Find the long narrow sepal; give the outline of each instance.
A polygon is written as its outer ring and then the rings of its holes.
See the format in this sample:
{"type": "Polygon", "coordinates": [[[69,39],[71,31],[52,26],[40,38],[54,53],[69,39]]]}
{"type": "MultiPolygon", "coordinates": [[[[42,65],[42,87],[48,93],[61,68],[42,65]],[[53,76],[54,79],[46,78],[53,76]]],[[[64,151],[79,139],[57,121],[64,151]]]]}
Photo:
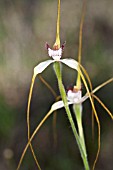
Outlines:
{"type": "MultiPolygon", "coordinates": [[[[24,157],[26,153],[28,148],[31,144],[31,143],[34,138],[36,134],[44,123],[49,117],[56,109],[56,107],[54,107],[54,103],[51,107],[50,111],[49,111],[39,124],[34,131],[29,140],[25,147],[20,159],[19,163],[16,170],[20,170],[19,169],[22,163],[24,157]]],[[[57,106],[57,108],[58,108],[58,107],[57,106]]]]}
{"type": "MultiPolygon", "coordinates": [[[[29,146],[30,146],[32,141],[36,134],[43,124],[47,119],[53,112],[53,110],[51,109],[42,120],[34,131],[29,140],[28,141],[28,142],[25,147],[23,151],[19,162],[16,170],[19,170],[22,163],[24,157],[27,151],[29,146]]],[[[39,168],[40,170],[42,169],[40,168],[39,168]]]]}
{"type": "Polygon", "coordinates": [[[39,164],[34,151],[32,145],[30,141],[30,105],[32,96],[33,88],[36,76],[37,75],[33,75],[31,84],[30,89],[28,100],[27,113],[27,120],[28,134],[28,140],[32,154],[36,163],[38,168],[40,169],[38,170],[41,170],[41,168],[39,164]]]}
{"type": "MultiPolygon", "coordinates": [[[[86,8],[86,1],[84,0],[82,10],[82,14],[80,24],[79,37],[79,41],[78,54],[78,61],[80,65],[81,63],[82,49],[82,37],[83,27],[84,19],[86,8]]],[[[81,77],[78,71],[76,86],[77,86],[79,90],[81,87],[81,77]]]]}
{"type": "Polygon", "coordinates": [[[58,0],[58,7],[57,18],[57,22],[56,35],[56,39],[55,43],[53,47],[56,48],[56,46],[59,50],[60,46],[60,0],[58,0]]]}

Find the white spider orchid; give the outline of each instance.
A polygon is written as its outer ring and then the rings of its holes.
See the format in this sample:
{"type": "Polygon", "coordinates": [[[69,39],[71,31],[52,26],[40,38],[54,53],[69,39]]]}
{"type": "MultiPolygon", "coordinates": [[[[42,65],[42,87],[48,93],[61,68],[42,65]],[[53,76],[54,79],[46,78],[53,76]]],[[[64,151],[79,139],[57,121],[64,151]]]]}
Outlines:
{"type": "MultiPolygon", "coordinates": [[[[33,137],[38,129],[38,128],[34,132],[30,139],[30,106],[32,94],[34,83],[36,76],[44,71],[50,64],[54,63],[54,70],[56,74],[58,82],[60,93],[63,101],[59,101],[53,104],[50,111],[42,121],[39,125],[38,127],[40,127],[50,114],[54,111],[63,107],[65,107],[66,112],[69,120],[80,151],[81,155],[85,155],[85,157],[83,157],[84,166],[88,168],[89,170],[89,167],[87,159],[87,153],[85,147],[84,136],[82,132],[82,137],[81,139],[81,134],[78,135],[70,111],[68,105],[73,104],[71,105],[75,106],[74,112],[77,119],[78,112],[82,113],[82,103],[88,98],[89,98],[91,103],[98,126],[98,149],[94,163],[93,168],[93,170],[97,161],[100,149],[100,124],[92,98],[92,96],[98,100],[100,103],[112,118],[113,118],[111,114],[107,108],[104,105],[95,95],[93,96],[93,92],[94,94],[101,86],[92,91],[92,85],[89,77],[86,71],[81,64],[81,59],[82,39],[82,28],[84,16],[84,11],[83,13],[80,26],[79,42],[78,59],[78,63],[76,60],[68,58],[66,59],[62,59],[62,55],[65,43],[61,46],[60,45],[60,0],[58,0],[58,10],[57,21],[56,40],[52,50],[46,42],[46,49],[47,47],[49,57],[53,59],[47,60],[42,62],[35,67],[34,69],[34,73],[32,79],[29,95],[28,102],[27,115],[28,135],[28,144],[25,149],[30,145],[31,150],[33,154],[33,156],[39,169],[41,170],[41,169],[37,160],[34,152],[32,146],[31,141],[33,137]],[[58,63],[62,63],[75,70],[78,72],[76,86],[73,90],[69,90],[66,96],[64,87],[62,81],[61,71],[60,64],[58,63]],[[87,91],[86,95],[82,97],[82,93],[80,89],[81,85],[81,79],[82,79],[87,91]],[[85,74],[90,86],[90,91],[89,89],[87,83],[83,74],[85,74]]],[[[82,125],[82,117],[80,118],[81,123],[78,127],[81,132],[82,125]]],[[[23,152],[22,158],[19,163],[18,168],[19,168],[25,152],[23,152]]],[[[109,82],[111,81],[113,80],[109,80],[109,82]]]]}
{"type": "Polygon", "coordinates": [[[56,44],[52,47],[54,48],[52,50],[46,42],[46,49],[47,47],[49,57],[53,58],[51,59],[53,60],[48,60],[44,61],[37,65],[34,69],[34,76],[35,76],[41,73],[51,64],[55,62],[60,62],[64,64],[73,69],[79,70],[78,69],[78,65],[79,65],[77,61],[73,59],[69,58],[65,59],[61,59],[65,43],[63,43],[63,45],[59,48],[58,49],[58,44],[56,44]]]}
{"type": "MultiPolygon", "coordinates": [[[[67,95],[68,105],[77,104],[81,104],[89,97],[88,94],[87,94],[82,97],[82,93],[81,89],[78,89],[77,86],[72,87],[74,88],[69,88],[67,92],[67,95]]],[[[55,110],[60,109],[64,107],[64,103],[61,99],[61,101],[59,101],[53,104],[52,106],[52,110],[55,110]]]]}
{"type": "MultiPolygon", "coordinates": [[[[51,106],[51,107],[47,114],[46,114],[42,120],[38,125],[31,136],[25,148],[24,149],[23,154],[22,152],[21,158],[19,162],[18,166],[16,170],[19,170],[21,164],[25,154],[27,150],[33,139],[37,133],[44,123],[49,117],[53,112],[64,107],[64,105],[63,101],[59,101],[55,103],[51,106]]],[[[68,105],[75,104],[80,104],[84,102],[85,100],[89,98],[89,94],[87,92],[82,98],[81,95],[81,89],[78,89],[75,85],[73,89],[70,88],[67,93],[68,105]]],[[[108,84],[113,81],[113,78],[112,78],[108,80],[95,88],[91,93],[92,95],[103,87],[107,85],[108,84]]],[[[112,119],[113,119],[113,115],[112,114],[99,98],[94,95],[94,98],[95,96],[97,100],[107,112],[112,119]]]]}
{"type": "MultiPolygon", "coordinates": [[[[84,102],[89,98],[89,94],[87,93],[83,96],[82,97],[82,92],[80,88],[79,90],[77,86],[74,86],[72,89],[72,87],[68,89],[67,94],[68,105],[78,104],[82,104],[84,102]]],[[[107,112],[112,119],[113,119],[113,115],[112,114],[102,102],[98,97],[94,95],[94,93],[101,89],[101,88],[105,86],[111,82],[113,81],[113,78],[112,78],[108,80],[103,83],[95,88],[91,93],[92,97],[93,95],[94,97],[102,106],[107,112]]],[[[60,109],[64,107],[64,104],[62,100],[59,101],[54,103],[51,108],[53,111],[60,109]]]]}
{"type": "MultiPolygon", "coordinates": [[[[47,60],[42,62],[35,67],[34,70],[34,71],[31,84],[30,89],[28,100],[27,114],[27,118],[28,134],[28,141],[34,158],[39,169],[41,170],[40,166],[36,158],[32,145],[30,141],[30,108],[31,100],[33,89],[34,84],[36,76],[43,72],[50,64],[54,63],[54,66],[58,64],[58,63],[62,63],[75,70],[76,70],[82,74],[79,68],[79,62],[76,61],[76,60],[68,58],[69,59],[61,59],[65,43],[61,46],[60,45],[60,0],[58,0],[58,9],[57,22],[56,39],[56,40],[53,46],[53,48],[52,50],[46,42],[46,49],[47,47],[49,57],[53,58],[51,60],[47,60]]],[[[20,166],[21,162],[21,159],[17,169],[18,170],[20,166]]]]}
{"type": "Polygon", "coordinates": [[[56,40],[53,46],[53,48],[52,50],[46,42],[46,49],[47,47],[49,57],[53,58],[51,59],[53,60],[47,60],[43,62],[42,62],[35,67],[34,70],[34,77],[37,77],[35,76],[41,73],[51,64],[55,62],[60,62],[68,66],[73,69],[77,70],[78,72],[78,65],[79,65],[77,61],[73,59],[68,58],[66,59],[61,59],[65,43],[60,47],[60,0],[58,0],[58,10],[57,21],[56,36],[56,40]]]}
{"type": "MultiPolygon", "coordinates": [[[[78,63],[76,60],[68,58],[66,59],[61,59],[65,43],[60,47],[60,38],[59,34],[60,30],[60,0],[58,0],[58,10],[57,23],[56,40],[52,50],[46,42],[46,47],[48,51],[48,55],[53,59],[45,61],[44,61],[37,65],[34,69],[34,73],[32,79],[29,95],[28,101],[27,114],[28,137],[28,142],[22,154],[18,165],[17,170],[19,170],[21,164],[25,154],[29,146],[31,150],[36,163],[39,169],[40,170],[41,170],[40,166],[36,157],[31,143],[34,137],[42,125],[46,120],[54,111],[64,107],[67,113],[75,137],[77,141],[78,146],[80,150],[81,155],[85,156],[86,157],[82,157],[86,169],[89,169],[88,165],[86,149],[85,151],[84,135],[82,133],[82,137],[81,139],[81,134],[76,132],[76,129],[69,109],[68,106],[72,104],[76,109],[76,106],[80,106],[80,115],[82,112],[81,107],[82,109],[82,104],[85,100],[89,98],[91,103],[98,126],[98,149],[94,163],[93,168],[93,170],[97,161],[100,149],[100,125],[98,117],[93,103],[92,96],[99,102],[108,113],[111,117],[113,120],[113,117],[111,113],[98,97],[94,95],[95,92],[104,86],[112,81],[113,81],[113,78],[107,81],[99,86],[93,90],[92,91],[92,87],[91,82],[87,73],[85,69],[82,67],[81,63],[81,59],[82,39],[82,30],[84,18],[84,14],[85,8],[83,10],[80,27],[79,42],[78,59],[78,63]],[[34,131],[32,135],[31,136],[30,129],[30,106],[33,88],[35,79],[37,75],[41,73],[52,63],[54,63],[54,68],[59,65],[59,69],[58,66],[56,70],[56,75],[58,79],[59,89],[61,94],[62,100],[57,102],[52,105],[50,110],[42,120],[34,131]],[[60,64],[57,63],[62,63],[75,70],[77,70],[78,73],[76,85],[74,88],[68,90],[67,95],[68,96],[66,96],[64,87],[62,83],[61,73],[60,68],[60,64]],[[87,92],[82,98],[81,83],[81,77],[82,79],[87,91],[87,92]],[[89,83],[91,91],[89,89],[86,81],[83,74],[82,75],[82,70],[85,75],[89,83]]],[[[82,128],[82,124],[78,126],[78,130],[82,128]]],[[[78,115],[75,108],[75,116],[78,115]]],[[[80,117],[80,121],[82,122],[82,117],[80,117]]],[[[82,6],[85,7],[85,5],[82,6]]]]}

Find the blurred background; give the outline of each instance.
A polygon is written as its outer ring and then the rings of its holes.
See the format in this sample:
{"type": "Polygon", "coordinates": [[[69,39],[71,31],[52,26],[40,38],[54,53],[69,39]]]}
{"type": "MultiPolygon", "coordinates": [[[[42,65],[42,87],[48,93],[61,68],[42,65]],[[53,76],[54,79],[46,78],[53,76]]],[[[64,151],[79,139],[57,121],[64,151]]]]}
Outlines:
{"type": "MultiPolygon", "coordinates": [[[[49,43],[51,47],[55,41],[57,10],[57,0],[0,0],[0,170],[15,170],[17,166],[23,150],[27,142],[27,133],[26,114],[28,95],[34,67],[40,62],[49,59],[45,47],[45,42],[49,43]]],[[[88,1],[87,6],[83,34],[82,64],[86,69],[92,81],[93,88],[97,86],[113,76],[113,0],[88,1]]],[[[43,170],[84,170],[79,151],[75,140],[67,117],[63,108],[57,114],[56,131],[57,139],[56,143],[54,140],[53,121],[53,115],[49,118],[40,130],[33,141],[33,146],[41,166],[43,170]]],[[[61,42],[67,41],[63,57],[77,59],[78,47],[79,26],[82,10],[82,0],[61,0],[61,42]]],[[[101,106],[95,100],[95,104],[101,125],[101,150],[98,161],[96,166],[96,170],[113,170],[113,122],[101,106]]],[[[50,108],[51,104],[55,101],[54,97],[44,84],[37,78],[35,82],[31,106],[30,118],[31,122],[31,133],[50,108]]],[[[91,118],[91,109],[90,102],[88,101],[83,104],[83,122],[89,162],[91,166],[92,166],[97,150],[97,125],[95,121],[95,132],[94,141],[92,141],[91,118]]],[[[104,102],[109,109],[113,112],[113,82],[96,93],[99,98],[104,102]]],[[[58,95],[59,94],[56,77],[53,70],[52,65],[43,72],[42,76],[53,88],[58,95]]],[[[74,85],[76,81],[76,72],[62,65],[63,69],[63,79],[65,88],[72,84],[74,85]]],[[[28,150],[22,163],[21,170],[34,170],[38,169],[31,154],[30,150],[28,150]]],[[[83,94],[85,93],[85,89],[83,85],[83,94]]]]}

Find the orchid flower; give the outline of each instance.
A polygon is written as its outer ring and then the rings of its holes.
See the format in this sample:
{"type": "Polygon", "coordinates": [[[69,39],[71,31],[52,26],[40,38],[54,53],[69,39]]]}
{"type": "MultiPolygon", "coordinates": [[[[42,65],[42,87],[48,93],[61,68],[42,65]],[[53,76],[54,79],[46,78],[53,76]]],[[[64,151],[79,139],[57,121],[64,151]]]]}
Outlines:
{"type": "MultiPolygon", "coordinates": [[[[67,93],[68,105],[72,105],[74,104],[78,105],[76,104],[81,104],[86,101],[89,97],[88,93],[87,93],[83,96],[82,97],[82,93],[81,89],[78,89],[77,86],[74,86],[72,89],[72,87],[68,89],[67,93]]],[[[113,78],[112,78],[108,80],[97,87],[91,92],[91,95],[94,95],[95,91],[96,92],[109,83],[113,81],[113,78]]],[[[60,109],[64,107],[64,104],[62,100],[61,100],[57,102],[55,102],[52,106],[52,110],[55,110],[60,109]]],[[[108,113],[111,118],[113,119],[113,116],[110,111],[107,111],[109,110],[105,107],[104,108],[108,113]]],[[[102,106],[105,106],[102,102],[100,102],[102,106]]]]}
{"type": "MultiPolygon", "coordinates": [[[[92,100],[90,94],[86,81],[80,69],[79,70],[80,66],[86,76],[86,79],[87,77],[89,83],[91,84],[87,72],[86,74],[86,70],[80,65],[79,67],[79,62],[78,62],[75,60],[70,58],[62,59],[62,54],[64,49],[65,43],[61,46],[60,45],[60,0],[58,0],[58,9],[57,22],[56,39],[56,40],[53,46],[53,49],[50,48],[48,44],[49,43],[46,43],[46,47],[48,51],[48,54],[51,59],[44,61],[37,65],[34,69],[34,71],[31,84],[30,89],[28,100],[27,114],[27,118],[28,134],[28,142],[30,142],[30,107],[31,100],[33,89],[34,84],[36,76],[43,72],[50,64],[54,64],[54,68],[55,72],[59,72],[57,68],[55,71],[55,64],[57,67],[57,62],[59,66],[60,62],[61,63],[66,65],[71,68],[79,72],[82,78],[90,97],[90,100],[92,100]]],[[[37,165],[40,170],[42,170],[41,169],[37,160],[31,143],[30,143],[30,147],[34,158],[37,165]]],[[[71,114],[68,107],[67,108],[68,111],[67,111],[70,116],[70,118],[68,119],[72,120],[71,115],[71,114]]],[[[75,129],[76,131],[74,123],[72,122],[73,129],[75,129]]],[[[64,105],[66,106],[67,104],[67,98],[64,105]]],[[[61,89],[64,89],[62,85],[61,80],[60,83],[62,87],[61,89]]],[[[64,98],[66,98],[66,95],[64,95],[64,98]]],[[[16,168],[19,169],[19,168],[20,167],[16,168]]]]}
{"type": "MultiPolygon", "coordinates": [[[[30,89],[28,100],[27,114],[27,118],[28,134],[28,142],[30,139],[30,106],[31,100],[33,89],[34,84],[36,76],[43,72],[50,64],[55,63],[62,63],[73,69],[77,70],[78,72],[78,67],[79,63],[76,60],[68,58],[69,59],[61,59],[65,43],[60,47],[60,0],[58,0],[58,10],[57,23],[56,40],[53,46],[53,48],[52,50],[46,42],[46,49],[47,47],[49,57],[52,58],[52,59],[44,61],[37,65],[34,69],[34,71],[31,84],[30,89]]],[[[41,170],[41,169],[38,162],[36,157],[31,143],[30,142],[30,147],[34,158],[37,165],[40,170],[41,170]]],[[[20,167],[16,168],[19,169],[19,168],[20,167]]]]}
{"type": "Polygon", "coordinates": [[[83,67],[84,66],[82,66],[75,60],[70,58],[62,59],[62,55],[64,48],[65,44],[64,42],[60,48],[60,37],[59,33],[60,25],[60,0],[58,0],[58,10],[57,23],[57,27],[56,40],[53,46],[53,49],[50,48],[47,42],[46,45],[46,49],[47,47],[49,57],[53,59],[49,60],[51,59],[42,62],[37,65],[34,69],[34,71],[31,84],[29,95],[28,101],[27,116],[28,133],[28,141],[30,137],[30,124],[29,115],[30,109],[30,105],[32,94],[34,83],[36,76],[43,72],[50,64],[55,63],[61,63],[66,65],[72,69],[73,69],[79,72],[81,77],[82,77],[83,81],[85,84],[87,91],[89,92],[87,84],[85,79],[80,69],[79,70],[80,66],[86,76],[86,79],[87,77],[89,83],[90,83],[91,85],[90,80],[86,71],[83,67]]]}
{"type": "MultiPolygon", "coordinates": [[[[20,163],[19,161],[18,168],[17,168],[18,170],[21,164],[25,154],[30,144],[39,130],[45,122],[53,112],[64,107],[64,104],[62,100],[57,102],[56,102],[52,105],[50,110],[49,111],[44,117],[40,123],[38,125],[31,136],[21,156],[20,163]]],[[[76,104],[77,105],[82,103],[86,101],[89,97],[88,93],[86,93],[82,98],[81,94],[81,90],[79,90],[77,91],[76,87],[69,89],[67,93],[68,103],[68,105],[76,104]]],[[[95,91],[96,92],[109,83],[113,81],[113,78],[110,79],[97,87],[92,91],[91,95],[94,95],[95,91]]],[[[113,115],[112,114],[109,110],[100,99],[96,96],[97,101],[99,101],[99,102],[102,106],[108,113],[111,118],[113,119],[113,115]]]]}
{"type": "MultiPolygon", "coordinates": [[[[44,61],[37,65],[34,69],[34,71],[31,84],[28,100],[27,114],[27,118],[28,134],[28,142],[30,146],[33,156],[38,167],[41,170],[40,166],[35,155],[32,145],[30,141],[30,106],[33,89],[34,83],[36,76],[43,72],[50,64],[54,63],[54,68],[56,73],[57,72],[58,74],[56,74],[58,79],[59,79],[58,81],[62,98],[64,103],[64,105],[66,109],[67,114],[68,114],[71,125],[75,136],[76,137],[78,138],[75,126],[71,116],[71,114],[67,104],[67,101],[64,88],[61,80],[61,76],[59,74],[59,66],[60,63],[64,64],[73,69],[78,71],[81,74],[79,74],[81,77],[85,85],[87,91],[89,95],[91,101],[92,103],[92,101],[88,87],[85,79],[80,69],[80,66],[86,77],[88,80],[89,84],[91,84],[88,75],[85,70],[76,60],[68,58],[69,59],[62,59],[62,55],[65,43],[60,47],[60,0],[58,0],[58,10],[57,23],[56,40],[53,46],[53,48],[52,50],[46,42],[46,47],[48,51],[48,54],[51,59],[44,61]],[[62,97],[62,93],[63,91],[63,95],[62,97]],[[58,62],[58,65],[57,64],[58,62]],[[58,66],[58,69],[57,67],[58,66]],[[56,70],[55,68],[56,67],[56,70]]],[[[17,170],[19,169],[21,162],[20,162],[17,168],[17,170]]],[[[77,139],[78,143],[79,143],[79,138],[78,141],[77,139]]],[[[80,143],[79,145],[81,145],[80,143]]],[[[92,104],[93,106],[93,103],[92,104]]]]}
{"type": "Polygon", "coordinates": [[[57,23],[56,40],[52,48],[51,49],[47,42],[46,45],[46,49],[48,50],[48,54],[51,59],[42,62],[35,67],[32,79],[29,95],[28,102],[27,115],[28,135],[28,142],[24,150],[19,163],[17,169],[18,170],[20,166],[24,156],[29,146],[30,146],[32,153],[39,170],[41,170],[40,166],[35,155],[31,142],[34,137],[39,129],[45,121],[51,114],[54,111],[61,108],[65,107],[66,112],[68,116],[68,118],[71,124],[72,129],[78,145],[84,164],[85,168],[89,170],[89,168],[85,146],[85,144],[81,127],[79,129],[79,135],[77,132],[71,113],[69,107],[69,105],[73,105],[73,106],[75,113],[76,118],[77,118],[76,109],[81,115],[82,109],[82,103],[88,99],[89,98],[91,103],[98,126],[98,137],[99,135],[98,142],[98,149],[96,157],[93,168],[93,170],[99,154],[100,148],[100,125],[95,107],[93,101],[92,96],[101,104],[111,117],[113,120],[113,117],[111,113],[101,101],[98,97],[94,95],[95,92],[105,85],[112,81],[113,81],[113,79],[111,79],[99,86],[93,90],[92,91],[92,87],[90,79],[86,71],[81,64],[81,58],[82,38],[82,31],[84,16],[84,8],[81,22],[80,26],[79,43],[78,62],[75,60],[70,58],[62,59],[63,50],[64,50],[65,43],[63,43],[60,47],[60,38],[59,34],[60,22],[60,0],[58,0],[58,10],[57,23]],[[58,81],[59,88],[62,99],[61,101],[56,102],[52,105],[50,110],[43,119],[37,127],[31,136],[30,135],[30,121],[29,117],[30,111],[30,106],[32,94],[34,83],[36,76],[43,72],[47,67],[52,64],[53,64],[54,68],[58,81]],[[64,87],[62,81],[61,69],[59,65],[64,64],[66,65],[72,69],[76,70],[78,72],[76,84],[73,88],[68,90],[67,95],[66,95],[64,87]],[[82,79],[87,91],[86,96],[85,94],[82,98],[81,83],[81,79],[82,79]],[[91,91],[91,93],[89,89],[86,81],[83,74],[84,73],[89,83],[91,91]]]}

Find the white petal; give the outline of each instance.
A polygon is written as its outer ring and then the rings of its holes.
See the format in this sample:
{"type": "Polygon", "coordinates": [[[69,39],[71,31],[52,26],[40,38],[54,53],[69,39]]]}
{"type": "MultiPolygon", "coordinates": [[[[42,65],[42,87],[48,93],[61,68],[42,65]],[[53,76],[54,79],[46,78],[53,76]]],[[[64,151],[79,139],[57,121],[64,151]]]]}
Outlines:
{"type": "Polygon", "coordinates": [[[36,75],[44,71],[50,64],[54,62],[54,60],[49,60],[42,62],[35,67],[34,70],[34,75],[36,75]]]}
{"type": "MultiPolygon", "coordinates": [[[[53,111],[58,110],[56,109],[60,109],[64,107],[64,105],[63,101],[59,101],[55,103],[54,103],[51,108],[53,111]]],[[[73,104],[73,102],[68,102],[68,105],[73,104]]]]}
{"type": "MultiPolygon", "coordinates": [[[[55,103],[51,106],[51,110],[54,111],[60,109],[64,107],[64,105],[63,101],[59,101],[55,103]]],[[[88,95],[83,96],[80,100],[76,101],[78,102],[72,101],[68,101],[68,105],[75,104],[79,104],[84,102],[88,97],[88,95]]]]}
{"type": "Polygon", "coordinates": [[[69,67],[73,69],[78,70],[78,65],[79,65],[77,61],[73,59],[67,58],[69,59],[64,59],[60,60],[61,62],[65,64],[69,67]]]}

